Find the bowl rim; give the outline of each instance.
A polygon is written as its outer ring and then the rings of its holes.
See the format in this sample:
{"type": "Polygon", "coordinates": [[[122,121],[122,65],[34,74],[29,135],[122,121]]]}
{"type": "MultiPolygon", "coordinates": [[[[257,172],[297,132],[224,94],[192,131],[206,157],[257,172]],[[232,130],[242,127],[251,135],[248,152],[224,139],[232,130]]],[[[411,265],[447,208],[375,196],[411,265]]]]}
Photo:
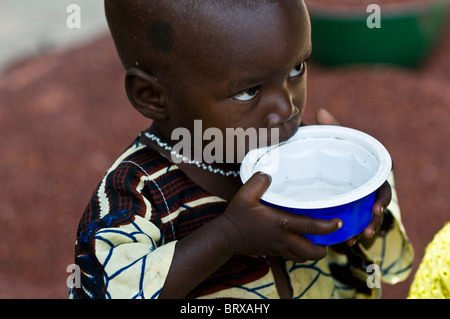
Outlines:
{"type": "Polygon", "coordinates": [[[296,209],[318,209],[335,207],[351,203],[364,197],[377,190],[388,178],[391,172],[392,166],[391,156],[385,147],[375,138],[361,131],[347,127],[331,125],[311,125],[299,127],[298,131],[288,140],[279,144],[261,148],[254,149],[248,152],[241,163],[240,172],[240,176],[243,184],[256,172],[255,167],[262,158],[267,155],[286,144],[293,143],[306,138],[337,138],[337,140],[344,139],[351,142],[357,140],[361,141],[368,146],[368,151],[372,153],[379,161],[379,166],[375,175],[368,181],[362,185],[346,193],[316,200],[299,200],[290,198],[273,192],[269,189],[262,195],[261,199],[274,205],[296,209]]]}
{"type": "MultiPolygon", "coordinates": [[[[367,6],[363,5],[359,6],[333,6],[333,7],[322,4],[311,2],[305,2],[311,19],[312,18],[320,18],[333,20],[350,19],[361,19],[366,20],[368,15],[366,11],[367,6]]],[[[398,3],[384,4],[382,8],[382,14],[383,18],[395,18],[408,17],[412,15],[425,14],[434,8],[441,6],[450,5],[450,0],[436,0],[424,3],[422,0],[411,0],[410,2],[402,3],[398,3]]]]}

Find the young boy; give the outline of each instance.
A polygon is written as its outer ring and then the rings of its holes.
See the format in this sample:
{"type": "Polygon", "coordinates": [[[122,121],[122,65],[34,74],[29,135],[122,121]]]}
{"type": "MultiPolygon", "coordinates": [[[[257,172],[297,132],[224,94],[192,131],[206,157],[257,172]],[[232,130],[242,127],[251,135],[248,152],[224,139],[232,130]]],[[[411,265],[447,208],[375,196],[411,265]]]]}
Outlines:
{"type": "MultiPolygon", "coordinates": [[[[314,245],[301,234],[328,234],[342,226],[341,220],[317,220],[268,207],[260,203],[259,199],[270,184],[270,177],[258,172],[243,186],[238,176],[239,159],[208,164],[193,161],[174,164],[174,160],[183,156],[192,161],[202,151],[202,147],[180,153],[172,147],[179,141],[171,137],[176,128],[186,128],[194,137],[194,120],[201,120],[202,128],[217,128],[224,133],[227,128],[265,128],[277,131],[280,143],[291,137],[300,125],[306,102],[306,61],[311,52],[310,25],[306,7],[301,0],[162,0],[105,0],[106,16],[120,57],[126,69],[126,92],[133,106],[144,116],[154,121],[118,159],[104,177],[81,219],[77,235],[76,263],[81,269],[81,287],[71,290],[71,296],[77,298],[327,298],[377,296],[379,289],[371,289],[365,266],[377,262],[382,264],[381,273],[390,283],[406,278],[412,257],[412,251],[397,214],[395,218],[385,209],[391,200],[391,189],[387,183],[378,191],[373,210],[374,219],[361,235],[367,242],[365,247],[353,238],[348,243],[330,247],[314,245]],[[388,241],[390,250],[383,250],[388,241]]],[[[316,115],[319,124],[332,124],[335,120],[325,110],[316,115]]],[[[274,142],[267,138],[266,144],[274,142]]]]}

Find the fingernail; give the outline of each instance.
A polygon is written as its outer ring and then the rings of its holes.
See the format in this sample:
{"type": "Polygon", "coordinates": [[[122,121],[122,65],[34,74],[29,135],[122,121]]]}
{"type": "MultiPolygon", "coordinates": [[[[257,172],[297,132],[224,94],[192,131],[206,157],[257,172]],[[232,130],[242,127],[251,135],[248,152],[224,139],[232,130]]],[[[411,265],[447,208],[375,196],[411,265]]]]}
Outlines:
{"type": "Polygon", "coordinates": [[[270,174],[266,173],[267,172],[260,171],[259,173],[263,175],[269,176],[268,177],[272,183],[272,178],[270,174]]]}
{"type": "Polygon", "coordinates": [[[339,230],[343,225],[343,222],[341,221],[340,220],[337,224],[339,230]]]}
{"type": "Polygon", "coordinates": [[[380,214],[383,214],[385,210],[385,209],[382,205],[380,209],[380,214]]]}

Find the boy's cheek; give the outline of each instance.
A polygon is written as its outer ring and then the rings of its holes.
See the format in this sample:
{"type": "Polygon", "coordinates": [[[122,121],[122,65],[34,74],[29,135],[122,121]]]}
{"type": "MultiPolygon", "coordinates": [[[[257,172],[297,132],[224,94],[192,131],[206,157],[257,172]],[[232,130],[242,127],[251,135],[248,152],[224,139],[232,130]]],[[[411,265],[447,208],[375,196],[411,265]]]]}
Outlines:
{"type": "Polygon", "coordinates": [[[293,97],[293,101],[294,105],[298,108],[300,113],[300,117],[303,117],[304,112],[306,107],[307,95],[307,90],[306,81],[305,79],[305,83],[295,90],[294,89],[293,97]]]}

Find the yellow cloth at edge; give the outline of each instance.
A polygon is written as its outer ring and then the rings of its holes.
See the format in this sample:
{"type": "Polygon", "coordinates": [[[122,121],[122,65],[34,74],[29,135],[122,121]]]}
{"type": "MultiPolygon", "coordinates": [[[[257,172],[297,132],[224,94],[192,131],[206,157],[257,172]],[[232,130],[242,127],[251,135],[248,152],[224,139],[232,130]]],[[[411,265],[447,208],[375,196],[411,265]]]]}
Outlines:
{"type": "Polygon", "coordinates": [[[415,275],[414,280],[411,286],[408,298],[415,299],[450,299],[450,222],[448,222],[435,236],[431,243],[427,246],[424,257],[415,275]]]}

